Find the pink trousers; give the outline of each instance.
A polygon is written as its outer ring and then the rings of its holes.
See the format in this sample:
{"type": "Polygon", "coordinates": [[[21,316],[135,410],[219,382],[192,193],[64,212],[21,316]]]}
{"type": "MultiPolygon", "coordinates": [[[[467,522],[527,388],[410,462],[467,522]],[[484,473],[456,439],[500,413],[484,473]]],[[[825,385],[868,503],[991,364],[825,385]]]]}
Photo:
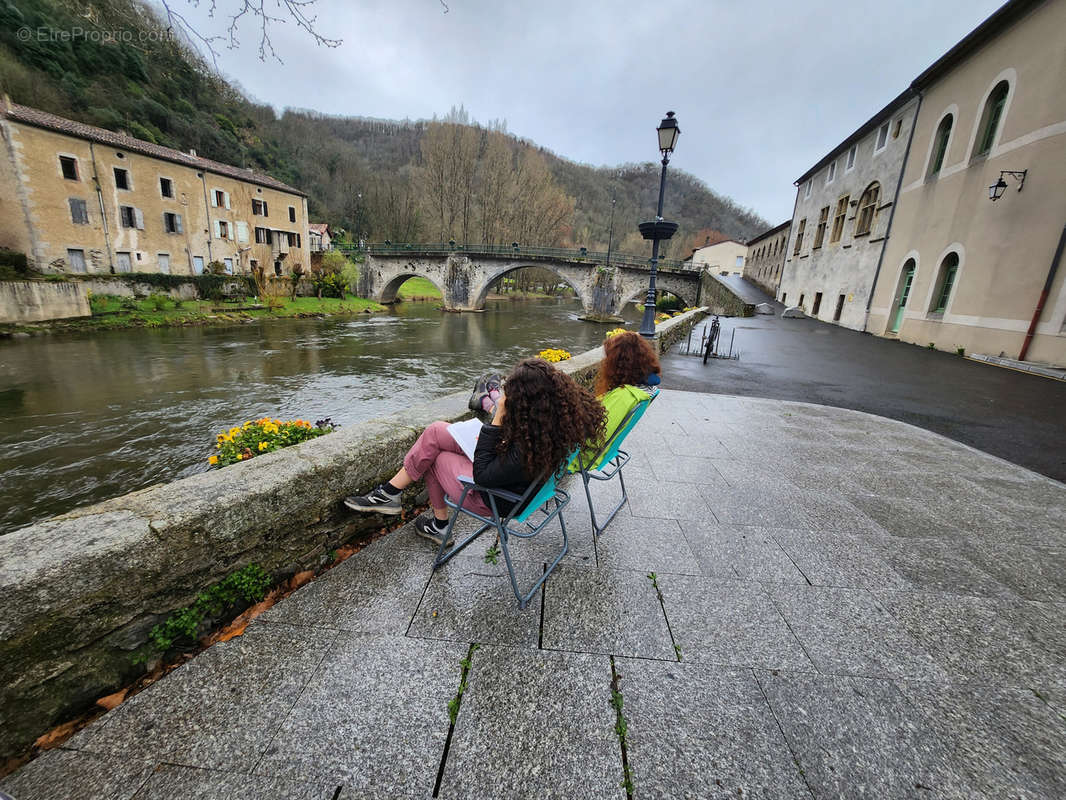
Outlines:
{"type": "MultiPolygon", "coordinates": [[[[438,509],[447,507],[444,501],[445,494],[457,502],[464,488],[457,478],[461,475],[473,478],[473,465],[447,430],[448,423],[438,420],[426,428],[404,458],[404,468],[413,481],[424,477],[432,508],[438,509]]],[[[462,507],[487,516],[492,513],[477,491],[469,491],[462,507]]]]}

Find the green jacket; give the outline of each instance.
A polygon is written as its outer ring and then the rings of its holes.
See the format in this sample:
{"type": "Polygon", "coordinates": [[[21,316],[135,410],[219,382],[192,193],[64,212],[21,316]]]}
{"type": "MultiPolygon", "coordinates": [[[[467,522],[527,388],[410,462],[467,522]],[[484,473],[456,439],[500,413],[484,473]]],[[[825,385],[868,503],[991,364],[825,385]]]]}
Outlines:
{"type": "MultiPolygon", "coordinates": [[[[606,438],[597,444],[582,451],[581,458],[586,467],[597,454],[605,442],[609,440],[629,412],[639,403],[648,399],[650,395],[646,392],[631,385],[623,385],[608,392],[600,399],[607,411],[606,432],[606,438]]],[[[570,471],[577,471],[577,463],[576,459],[571,465],[570,471]]]]}

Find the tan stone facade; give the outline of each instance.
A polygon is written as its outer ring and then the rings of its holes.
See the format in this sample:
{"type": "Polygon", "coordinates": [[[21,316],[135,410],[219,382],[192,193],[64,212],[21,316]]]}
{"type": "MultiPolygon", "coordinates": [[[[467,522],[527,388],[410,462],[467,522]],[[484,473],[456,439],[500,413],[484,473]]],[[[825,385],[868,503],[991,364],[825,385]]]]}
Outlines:
{"type": "Polygon", "coordinates": [[[743,274],[744,267],[748,250],[746,244],[731,239],[695,249],[691,259],[693,266],[702,265],[716,274],[743,274]]]}
{"type": "Polygon", "coordinates": [[[785,255],[790,233],[791,219],[766,231],[748,242],[746,259],[743,272],[744,277],[760,286],[769,294],[776,297],[777,290],[780,285],[782,268],[785,261],[785,255]]]}
{"type": "Polygon", "coordinates": [[[0,210],[4,221],[0,233],[0,246],[25,252],[38,269],[48,272],[153,272],[197,275],[215,260],[237,275],[258,264],[271,274],[290,274],[296,264],[308,270],[310,262],[305,195],[268,176],[222,164],[5,102],[0,119],[4,150],[0,155],[0,210]]]}
{"type": "MultiPolygon", "coordinates": [[[[867,324],[870,332],[940,349],[1019,357],[1066,220],[1066,32],[1066,0],[1048,0],[1042,3],[1013,3],[1019,12],[987,29],[979,42],[918,77],[913,88],[921,94],[921,107],[903,176],[900,194],[867,324]],[[1004,176],[1007,187],[997,202],[989,199],[989,187],[997,183],[1003,170],[1026,172],[1023,191],[1014,177],[1004,176]]],[[[1066,365],[1066,266],[1060,266],[1026,358],[1066,365]]]]}

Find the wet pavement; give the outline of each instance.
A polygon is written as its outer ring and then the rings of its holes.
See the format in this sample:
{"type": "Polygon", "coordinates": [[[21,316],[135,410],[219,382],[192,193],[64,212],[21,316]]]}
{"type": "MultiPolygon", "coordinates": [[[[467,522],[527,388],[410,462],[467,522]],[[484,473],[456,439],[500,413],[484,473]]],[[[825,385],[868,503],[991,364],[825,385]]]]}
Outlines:
{"type": "MultiPolygon", "coordinates": [[[[733,331],[741,359],[710,361],[705,367],[699,358],[677,355],[677,347],[663,359],[663,386],[674,389],[810,402],[869,412],[931,430],[1059,480],[1066,480],[1066,383],[973,361],[955,355],[869,335],[810,319],[780,319],[781,303],[774,303],[779,315],[721,319],[721,348],[727,349],[733,331]]],[[[728,278],[746,284],[748,294],[754,297],[759,290],[739,278],[728,278]]],[[[701,327],[692,338],[698,343],[701,327]]]]}
{"type": "MultiPolygon", "coordinates": [[[[919,428],[857,412],[814,405],[665,390],[627,440],[630,502],[595,541],[579,484],[565,513],[571,551],[524,612],[518,610],[505,571],[483,560],[489,542],[476,542],[434,573],[434,550],[407,525],[363,550],[274,606],[237,638],[214,646],[0,783],[17,800],[296,800],[399,798],[841,798],[1046,798],[1066,796],[1066,486],[919,428]]],[[[520,581],[533,582],[563,540],[555,525],[536,538],[511,545],[520,581]]],[[[598,507],[615,497],[616,485],[596,491],[598,507]]]]}

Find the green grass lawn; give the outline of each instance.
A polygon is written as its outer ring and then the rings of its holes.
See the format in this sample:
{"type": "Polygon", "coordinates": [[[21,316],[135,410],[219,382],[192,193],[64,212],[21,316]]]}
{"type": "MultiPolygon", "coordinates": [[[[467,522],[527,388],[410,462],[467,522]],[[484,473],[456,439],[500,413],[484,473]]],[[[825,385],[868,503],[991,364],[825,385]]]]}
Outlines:
{"type": "Polygon", "coordinates": [[[415,297],[421,297],[442,298],[440,290],[429,280],[421,277],[414,277],[407,280],[400,288],[397,295],[401,299],[407,299],[415,297]]]}

